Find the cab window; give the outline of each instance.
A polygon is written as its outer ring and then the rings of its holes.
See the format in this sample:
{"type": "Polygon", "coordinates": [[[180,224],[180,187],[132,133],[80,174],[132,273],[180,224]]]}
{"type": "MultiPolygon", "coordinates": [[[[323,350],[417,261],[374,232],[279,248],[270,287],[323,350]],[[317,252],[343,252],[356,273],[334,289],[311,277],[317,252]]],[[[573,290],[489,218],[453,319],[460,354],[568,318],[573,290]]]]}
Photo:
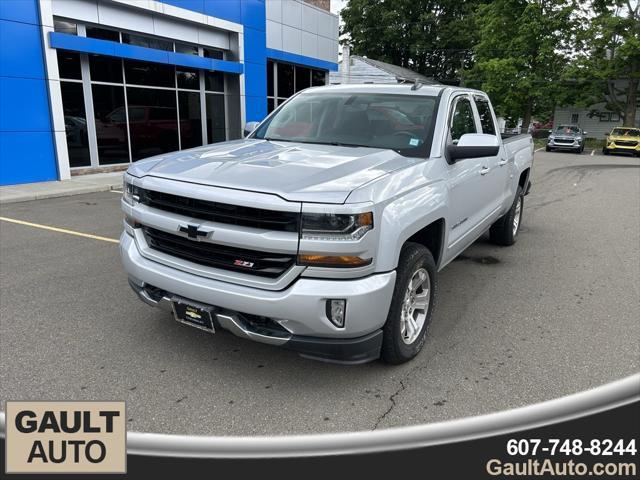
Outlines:
{"type": "Polygon", "coordinates": [[[476,106],[479,114],[482,131],[485,134],[496,135],[496,130],[488,99],[480,96],[476,96],[475,99],[476,106]]]}
{"type": "Polygon", "coordinates": [[[455,144],[456,144],[463,134],[478,133],[476,127],[475,120],[471,103],[468,97],[459,97],[456,101],[451,117],[450,124],[450,141],[455,144]]]}

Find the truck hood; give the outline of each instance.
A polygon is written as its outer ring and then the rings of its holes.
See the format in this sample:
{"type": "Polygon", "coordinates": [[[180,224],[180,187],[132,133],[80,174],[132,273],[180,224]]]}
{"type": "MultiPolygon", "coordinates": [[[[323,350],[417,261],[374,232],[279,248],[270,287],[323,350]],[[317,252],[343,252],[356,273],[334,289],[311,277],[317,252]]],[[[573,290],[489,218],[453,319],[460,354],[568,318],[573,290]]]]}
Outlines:
{"type": "Polygon", "coordinates": [[[244,139],[161,155],[137,162],[129,168],[128,173],[136,177],[150,176],[220,187],[274,194],[290,201],[329,203],[344,203],[353,190],[388,173],[418,163],[420,159],[404,157],[391,150],[362,147],[350,147],[244,139]]]}

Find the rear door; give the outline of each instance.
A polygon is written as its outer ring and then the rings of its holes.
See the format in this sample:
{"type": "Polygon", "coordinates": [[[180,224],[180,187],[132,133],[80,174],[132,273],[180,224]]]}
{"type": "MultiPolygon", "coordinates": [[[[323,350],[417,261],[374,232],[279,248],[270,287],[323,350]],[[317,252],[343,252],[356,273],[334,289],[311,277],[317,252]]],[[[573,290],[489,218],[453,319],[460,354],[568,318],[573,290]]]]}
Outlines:
{"type": "Polygon", "coordinates": [[[490,169],[484,176],[484,186],[487,190],[487,196],[489,200],[487,214],[494,217],[499,211],[505,200],[505,196],[508,189],[510,167],[509,162],[513,163],[514,159],[509,159],[498,132],[495,116],[488,98],[483,95],[476,94],[473,96],[480,123],[481,133],[492,135],[496,136],[501,145],[498,156],[483,158],[486,167],[490,169]]]}

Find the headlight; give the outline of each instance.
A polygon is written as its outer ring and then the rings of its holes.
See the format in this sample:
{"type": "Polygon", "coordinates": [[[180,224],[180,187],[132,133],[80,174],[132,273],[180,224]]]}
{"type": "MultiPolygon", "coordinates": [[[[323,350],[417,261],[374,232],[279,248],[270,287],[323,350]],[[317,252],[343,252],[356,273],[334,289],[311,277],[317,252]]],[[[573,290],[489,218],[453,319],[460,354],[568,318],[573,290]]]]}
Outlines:
{"type": "Polygon", "coordinates": [[[372,212],[368,212],[357,214],[336,214],[314,213],[304,213],[302,217],[302,226],[301,237],[305,240],[316,240],[329,241],[358,240],[373,228],[373,216],[372,212]]]}
{"type": "Polygon", "coordinates": [[[139,193],[139,188],[135,186],[131,183],[126,181],[126,177],[123,177],[123,197],[124,201],[131,205],[140,201],[139,193]]]}
{"type": "Polygon", "coordinates": [[[555,136],[553,135],[549,135],[548,139],[550,140],[554,140],[555,138],[555,136]]]}

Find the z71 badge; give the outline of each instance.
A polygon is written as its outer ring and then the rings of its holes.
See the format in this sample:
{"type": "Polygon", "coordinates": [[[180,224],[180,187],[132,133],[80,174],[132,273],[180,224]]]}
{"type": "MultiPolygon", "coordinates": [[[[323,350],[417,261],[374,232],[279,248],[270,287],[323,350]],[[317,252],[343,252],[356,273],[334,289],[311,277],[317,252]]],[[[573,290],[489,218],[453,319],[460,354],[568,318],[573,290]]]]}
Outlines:
{"type": "Polygon", "coordinates": [[[248,268],[252,268],[254,265],[254,263],[253,262],[245,261],[239,259],[235,259],[237,260],[234,260],[234,265],[248,268]]]}

